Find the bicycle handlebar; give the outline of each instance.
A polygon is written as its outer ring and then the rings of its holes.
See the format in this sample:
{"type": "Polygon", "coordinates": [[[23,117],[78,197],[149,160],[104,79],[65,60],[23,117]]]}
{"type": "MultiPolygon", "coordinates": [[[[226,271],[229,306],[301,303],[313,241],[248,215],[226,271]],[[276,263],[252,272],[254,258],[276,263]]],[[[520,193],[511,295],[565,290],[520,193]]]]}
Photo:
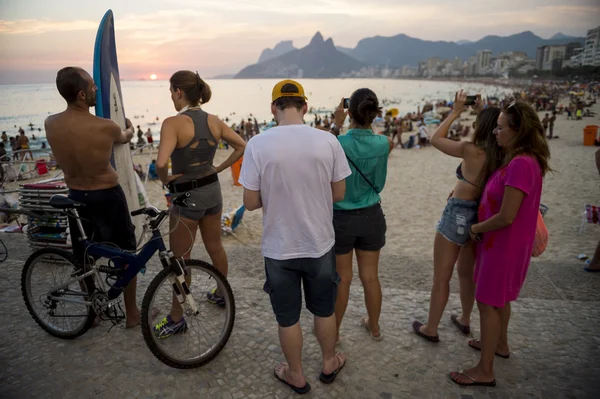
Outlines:
{"type": "Polygon", "coordinates": [[[144,214],[155,219],[151,222],[151,227],[154,226],[153,228],[159,226],[162,221],[172,208],[173,205],[176,205],[184,207],[188,207],[188,203],[187,199],[191,197],[191,193],[185,192],[174,199],[171,207],[166,210],[160,211],[155,207],[148,207],[139,209],[131,212],[131,216],[133,217],[144,214]]]}

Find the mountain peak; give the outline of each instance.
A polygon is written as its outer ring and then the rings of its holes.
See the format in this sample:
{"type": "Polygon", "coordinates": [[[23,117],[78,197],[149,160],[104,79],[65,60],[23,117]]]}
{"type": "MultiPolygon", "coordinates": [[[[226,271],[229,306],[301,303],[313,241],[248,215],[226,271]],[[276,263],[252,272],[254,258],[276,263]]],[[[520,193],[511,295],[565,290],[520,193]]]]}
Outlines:
{"type": "Polygon", "coordinates": [[[565,39],[569,39],[573,38],[573,36],[565,35],[564,33],[560,32],[557,33],[551,37],[550,38],[549,40],[556,40],[565,39]]]}
{"type": "Polygon", "coordinates": [[[319,32],[317,32],[313,37],[310,42],[309,45],[320,44],[324,43],[324,39],[321,33],[319,32]]]}
{"type": "Polygon", "coordinates": [[[283,41],[276,44],[276,46],[272,49],[266,48],[261,54],[258,61],[260,63],[277,57],[295,49],[291,40],[283,41]]]}

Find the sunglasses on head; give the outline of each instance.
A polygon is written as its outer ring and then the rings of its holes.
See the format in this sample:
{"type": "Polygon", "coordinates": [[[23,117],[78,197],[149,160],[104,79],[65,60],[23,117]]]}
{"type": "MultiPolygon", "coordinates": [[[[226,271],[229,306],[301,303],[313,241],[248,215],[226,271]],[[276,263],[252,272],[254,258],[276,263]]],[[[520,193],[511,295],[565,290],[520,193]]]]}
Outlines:
{"type": "Polygon", "coordinates": [[[506,107],[506,111],[510,110],[512,108],[518,118],[518,124],[517,122],[516,124],[517,120],[513,120],[513,123],[511,123],[512,127],[517,129],[520,127],[521,123],[523,117],[521,112],[517,106],[516,108],[517,101],[513,101],[506,107]]]}

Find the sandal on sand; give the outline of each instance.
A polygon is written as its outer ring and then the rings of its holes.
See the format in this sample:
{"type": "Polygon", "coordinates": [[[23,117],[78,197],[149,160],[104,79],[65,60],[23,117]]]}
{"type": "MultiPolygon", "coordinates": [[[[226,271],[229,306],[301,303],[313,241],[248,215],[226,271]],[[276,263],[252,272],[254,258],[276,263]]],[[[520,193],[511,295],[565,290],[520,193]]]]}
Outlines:
{"type": "Polygon", "coordinates": [[[423,325],[424,324],[418,321],[414,321],[412,326],[415,333],[419,336],[425,339],[430,342],[434,343],[438,343],[439,341],[439,337],[438,335],[432,336],[427,335],[420,331],[420,329],[423,325]]]}
{"type": "MultiPolygon", "coordinates": [[[[285,375],[285,368],[286,367],[282,368],[283,372],[280,376],[277,372],[277,369],[274,370],[274,376],[280,381],[284,383],[290,387],[295,393],[300,394],[305,394],[309,392],[311,388],[310,384],[307,381],[304,387],[297,387],[288,382],[285,375]]],[[[283,363],[286,364],[287,367],[287,363],[283,363]]]]}
{"type": "Polygon", "coordinates": [[[474,386],[495,387],[496,385],[496,380],[494,379],[493,381],[489,382],[481,382],[477,381],[462,370],[461,370],[457,372],[451,372],[450,375],[451,380],[455,383],[461,386],[474,386]],[[471,380],[473,382],[469,383],[460,382],[454,377],[460,376],[460,375],[464,376],[471,380]]]}
{"type": "Polygon", "coordinates": [[[470,333],[470,326],[461,324],[458,320],[458,316],[453,314],[452,316],[451,314],[451,320],[454,325],[458,328],[460,332],[466,335],[469,335],[470,333]]]}
{"type": "Polygon", "coordinates": [[[364,326],[372,339],[376,341],[380,341],[383,340],[383,335],[380,330],[380,332],[378,336],[373,335],[368,325],[367,319],[364,316],[361,321],[362,321],[363,328],[364,326]]]}
{"type": "Polygon", "coordinates": [[[337,376],[341,370],[345,365],[347,361],[347,359],[342,360],[340,356],[341,354],[339,351],[336,355],[336,356],[338,360],[338,368],[333,372],[332,373],[327,375],[322,372],[321,372],[319,377],[320,381],[326,384],[330,384],[334,382],[337,376]]]}
{"type": "MultiPolygon", "coordinates": [[[[481,351],[481,344],[480,340],[477,340],[473,339],[468,342],[468,345],[472,348],[476,350],[481,351]]],[[[504,355],[497,352],[495,352],[495,355],[502,358],[507,359],[510,357],[510,351],[508,354],[504,355]]]]}

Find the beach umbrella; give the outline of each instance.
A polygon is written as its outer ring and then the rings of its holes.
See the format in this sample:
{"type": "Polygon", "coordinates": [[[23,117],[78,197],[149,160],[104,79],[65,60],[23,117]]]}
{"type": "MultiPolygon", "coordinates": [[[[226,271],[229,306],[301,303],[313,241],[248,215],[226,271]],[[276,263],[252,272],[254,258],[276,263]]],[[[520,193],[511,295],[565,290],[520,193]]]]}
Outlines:
{"type": "Polygon", "coordinates": [[[392,117],[394,117],[398,116],[399,112],[400,111],[396,108],[392,108],[387,111],[392,117]]]}

